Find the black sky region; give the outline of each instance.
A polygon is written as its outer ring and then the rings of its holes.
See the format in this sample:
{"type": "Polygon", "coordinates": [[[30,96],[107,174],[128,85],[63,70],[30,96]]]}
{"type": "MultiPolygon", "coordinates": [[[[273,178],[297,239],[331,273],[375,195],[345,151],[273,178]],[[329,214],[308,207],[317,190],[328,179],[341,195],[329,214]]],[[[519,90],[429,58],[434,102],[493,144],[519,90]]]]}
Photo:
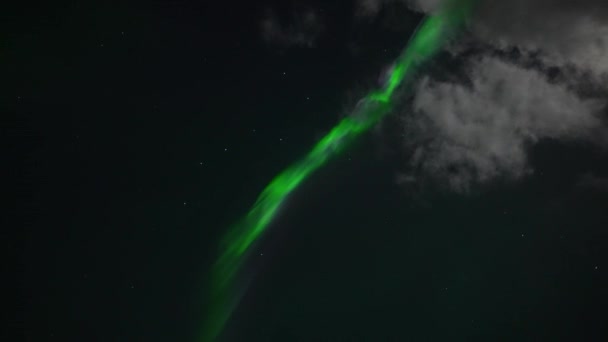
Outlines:
{"type": "MultiPolygon", "coordinates": [[[[9,296],[18,299],[18,310],[5,310],[5,318],[19,335],[3,341],[194,341],[202,325],[207,272],[214,259],[216,243],[229,224],[244,214],[271,178],[310,149],[376,81],[379,72],[395,58],[422,16],[405,10],[368,20],[358,19],[351,1],[85,1],[24,2],[1,11],[0,61],[2,133],[5,140],[2,168],[10,199],[3,216],[4,248],[18,276],[9,296]],[[259,25],[270,8],[287,26],[294,15],[312,9],[324,26],[313,47],[276,45],[263,40],[259,25]]],[[[535,174],[515,182],[498,182],[468,195],[435,190],[413,196],[395,182],[395,174],[404,163],[393,125],[399,120],[391,119],[304,183],[282,210],[244,271],[253,281],[222,335],[224,341],[607,341],[608,236],[607,191],[577,186],[582,173],[608,173],[608,156],[584,145],[543,141],[529,152],[535,174]]]]}

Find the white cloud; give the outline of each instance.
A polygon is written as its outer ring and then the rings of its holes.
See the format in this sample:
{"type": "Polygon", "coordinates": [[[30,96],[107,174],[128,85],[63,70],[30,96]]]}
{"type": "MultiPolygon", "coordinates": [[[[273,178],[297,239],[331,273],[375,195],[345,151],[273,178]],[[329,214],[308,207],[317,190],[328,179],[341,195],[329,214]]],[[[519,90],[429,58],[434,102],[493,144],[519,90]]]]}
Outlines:
{"type": "MultiPolygon", "coordinates": [[[[585,141],[606,145],[608,132],[602,121],[608,96],[608,0],[480,0],[471,18],[467,39],[457,42],[452,51],[454,58],[467,64],[466,77],[451,82],[437,81],[429,77],[420,81],[414,97],[414,114],[407,110],[404,114],[406,148],[413,153],[408,163],[408,175],[413,177],[428,176],[445,181],[455,190],[465,191],[473,185],[501,178],[518,179],[532,169],[527,160],[527,151],[540,139],[554,139],[562,141],[585,141]],[[460,53],[472,47],[486,46],[472,56],[460,53]],[[561,72],[561,76],[549,78],[546,73],[550,66],[561,72]],[[523,55],[518,60],[505,58],[515,49],[523,55]]],[[[445,1],[427,0],[410,0],[409,4],[412,9],[427,12],[436,10],[445,1]]]]}
{"type": "Polygon", "coordinates": [[[409,163],[410,172],[421,173],[447,180],[454,190],[465,191],[473,184],[486,182],[498,177],[519,178],[529,171],[526,152],[529,145],[545,138],[565,140],[594,140],[596,129],[602,125],[597,115],[603,105],[602,101],[581,98],[564,85],[552,83],[540,72],[524,68],[495,58],[485,57],[469,61],[470,84],[441,82],[435,82],[427,78],[419,84],[413,106],[414,112],[404,114],[407,147],[415,151],[409,163]]]}

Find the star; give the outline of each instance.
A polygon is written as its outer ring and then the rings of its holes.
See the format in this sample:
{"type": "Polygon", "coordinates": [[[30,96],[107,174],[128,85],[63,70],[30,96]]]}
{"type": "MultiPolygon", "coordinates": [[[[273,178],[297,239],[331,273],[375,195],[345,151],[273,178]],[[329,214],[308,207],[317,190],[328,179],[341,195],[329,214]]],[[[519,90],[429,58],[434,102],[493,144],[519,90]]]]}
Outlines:
{"type": "Polygon", "coordinates": [[[224,148],[225,153],[228,149],[226,148],[224,148]]]}

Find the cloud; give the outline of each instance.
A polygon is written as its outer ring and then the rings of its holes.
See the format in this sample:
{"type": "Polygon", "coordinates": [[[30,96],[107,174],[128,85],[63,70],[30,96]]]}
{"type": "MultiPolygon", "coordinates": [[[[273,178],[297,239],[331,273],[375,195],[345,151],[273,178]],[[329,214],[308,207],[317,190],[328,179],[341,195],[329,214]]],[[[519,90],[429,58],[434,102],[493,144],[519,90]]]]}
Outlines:
{"type": "Polygon", "coordinates": [[[578,187],[584,189],[590,189],[599,191],[604,192],[608,192],[608,178],[604,177],[598,177],[591,173],[587,173],[580,178],[577,184],[578,187]]]}
{"type": "MultiPolygon", "coordinates": [[[[470,23],[468,36],[453,45],[451,51],[454,60],[467,66],[439,79],[431,76],[424,77],[417,86],[413,102],[413,110],[404,111],[403,118],[407,151],[411,152],[406,174],[417,179],[424,175],[445,182],[453,189],[466,192],[472,185],[489,182],[498,178],[518,179],[531,171],[526,152],[539,140],[552,139],[566,142],[583,141],[605,145],[608,132],[604,124],[608,92],[608,1],[586,0],[481,0],[470,23]]],[[[437,8],[438,1],[415,0],[408,3],[415,10],[431,11],[437,8]]]]}
{"type": "Polygon", "coordinates": [[[355,6],[357,15],[371,17],[376,16],[384,7],[391,6],[398,4],[405,4],[411,9],[415,11],[428,13],[438,9],[443,0],[428,0],[424,1],[414,0],[356,0],[355,6]]]}
{"type": "Polygon", "coordinates": [[[516,46],[526,51],[539,51],[546,62],[559,66],[572,65],[578,68],[591,71],[596,75],[608,74],[608,1],[602,0],[511,0],[509,1],[482,1],[472,24],[472,30],[479,39],[493,44],[496,48],[503,49],[516,46]]]}
{"type": "Polygon", "coordinates": [[[260,28],[262,39],[267,43],[285,48],[290,47],[314,47],[315,43],[323,29],[323,25],[319,17],[314,10],[307,10],[295,12],[291,16],[289,25],[281,23],[277,14],[271,10],[267,10],[260,24],[260,28]]]}
{"type": "MultiPolygon", "coordinates": [[[[423,178],[429,178],[446,183],[454,190],[467,192],[472,186],[498,179],[518,179],[533,171],[526,154],[541,139],[551,139],[566,142],[582,141],[608,147],[608,130],[604,122],[608,115],[606,104],[608,99],[608,0],[479,0],[462,40],[453,43],[449,48],[454,65],[439,77],[430,75],[421,79],[414,94],[413,107],[403,110],[405,148],[409,157],[405,171],[399,178],[400,184],[411,184],[423,178]],[[457,65],[465,65],[464,70],[457,65]]],[[[462,0],[356,0],[356,15],[375,18],[384,10],[404,4],[414,11],[428,13],[439,10],[449,2],[452,4],[462,0]]]]}
{"type": "Polygon", "coordinates": [[[395,0],[357,0],[355,5],[356,11],[356,15],[360,16],[371,17],[375,16],[379,13],[383,6],[395,0]]]}
{"type": "Polygon", "coordinates": [[[408,5],[414,10],[417,11],[428,13],[435,11],[440,8],[440,6],[446,1],[438,0],[407,0],[408,5]]]}
{"type": "Polygon", "coordinates": [[[550,82],[546,76],[539,71],[524,68],[494,57],[478,57],[468,62],[469,82],[449,82],[433,81],[429,76],[422,80],[418,86],[413,105],[414,114],[408,113],[404,114],[406,145],[413,153],[408,165],[409,171],[446,180],[452,189],[466,192],[472,184],[482,183],[498,178],[518,179],[530,171],[526,153],[529,146],[542,139],[556,139],[566,141],[586,140],[595,141],[601,122],[597,115],[605,103],[596,99],[583,99],[570,90],[567,86],[550,82]]]}

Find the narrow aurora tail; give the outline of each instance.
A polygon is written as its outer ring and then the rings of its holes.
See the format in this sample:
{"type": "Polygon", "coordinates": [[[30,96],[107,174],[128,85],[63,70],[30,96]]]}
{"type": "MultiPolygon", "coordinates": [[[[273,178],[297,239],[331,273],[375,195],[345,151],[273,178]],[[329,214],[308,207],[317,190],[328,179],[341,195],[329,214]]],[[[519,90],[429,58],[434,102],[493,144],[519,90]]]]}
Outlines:
{"type": "Polygon", "coordinates": [[[281,206],[292,192],[315,171],[325,164],[333,157],[351,145],[353,141],[380,121],[391,109],[391,101],[394,91],[423,63],[439,51],[450,33],[460,27],[472,9],[472,1],[460,1],[459,6],[446,7],[444,11],[424,19],[397,60],[383,88],[372,92],[365,96],[351,116],[345,118],[317,143],[309,153],[275,177],[262,192],[247,215],[231,227],[222,241],[220,253],[211,271],[209,280],[211,288],[208,299],[207,315],[203,330],[202,342],[212,342],[218,337],[240,299],[236,278],[242,265],[253,246],[267,229],[281,206]]]}

